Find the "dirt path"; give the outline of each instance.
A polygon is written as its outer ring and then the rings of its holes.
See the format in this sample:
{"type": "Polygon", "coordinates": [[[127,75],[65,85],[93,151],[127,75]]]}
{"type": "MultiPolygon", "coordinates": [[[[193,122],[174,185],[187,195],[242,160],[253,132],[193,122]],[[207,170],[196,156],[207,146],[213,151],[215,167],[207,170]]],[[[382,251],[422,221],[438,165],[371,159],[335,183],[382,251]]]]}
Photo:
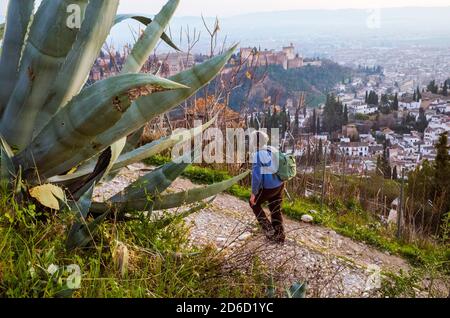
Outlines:
{"type": "MultiPolygon", "coordinates": [[[[319,297],[360,297],[369,295],[366,289],[367,283],[371,276],[370,268],[381,268],[395,271],[408,268],[406,261],[399,257],[387,254],[369,246],[342,236],[329,229],[319,226],[307,224],[285,218],[285,224],[287,235],[287,242],[282,246],[269,242],[259,231],[253,214],[247,202],[226,194],[220,194],[209,207],[191,216],[187,220],[191,226],[190,238],[192,244],[199,246],[214,245],[225,254],[230,266],[248,269],[255,257],[264,266],[272,272],[275,280],[283,287],[287,287],[298,281],[307,281],[309,286],[309,295],[319,297]]],[[[106,186],[98,190],[95,195],[97,200],[103,200],[121,190],[141,175],[147,172],[151,168],[138,164],[123,170],[120,175],[106,186]]],[[[177,179],[169,190],[179,191],[197,186],[185,179],[177,179]]]]}

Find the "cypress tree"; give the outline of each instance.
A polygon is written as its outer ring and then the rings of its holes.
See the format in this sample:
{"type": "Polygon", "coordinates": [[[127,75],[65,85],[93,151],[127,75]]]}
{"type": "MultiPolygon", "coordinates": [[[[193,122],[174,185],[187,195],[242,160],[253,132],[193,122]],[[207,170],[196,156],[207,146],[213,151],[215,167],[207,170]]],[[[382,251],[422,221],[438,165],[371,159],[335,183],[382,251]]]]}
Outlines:
{"type": "Polygon", "coordinates": [[[398,180],[398,177],[397,166],[394,166],[392,174],[392,179],[394,180],[398,180]]]}
{"type": "Polygon", "coordinates": [[[349,121],[348,114],[348,108],[346,103],[344,109],[344,115],[343,113],[344,119],[344,124],[347,125],[349,121]]]}
{"type": "Polygon", "coordinates": [[[396,111],[398,111],[399,107],[398,94],[397,92],[394,97],[393,105],[393,109],[396,111]]]}
{"type": "MultiPolygon", "coordinates": [[[[437,155],[435,161],[434,165],[435,169],[435,185],[438,193],[445,193],[450,194],[450,159],[448,141],[448,131],[440,135],[439,141],[436,146],[437,155]]],[[[450,206],[449,201],[446,205],[450,206]]]]}

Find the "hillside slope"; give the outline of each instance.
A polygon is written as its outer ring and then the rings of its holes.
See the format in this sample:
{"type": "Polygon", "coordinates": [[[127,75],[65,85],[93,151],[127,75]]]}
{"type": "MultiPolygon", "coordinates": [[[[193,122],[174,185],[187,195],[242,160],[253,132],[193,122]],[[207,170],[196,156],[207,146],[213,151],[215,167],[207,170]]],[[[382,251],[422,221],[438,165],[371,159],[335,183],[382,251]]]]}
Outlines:
{"type": "MultiPolygon", "coordinates": [[[[260,73],[267,72],[267,76],[264,82],[254,86],[250,92],[248,101],[249,105],[257,107],[263,105],[266,97],[270,96],[273,103],[280,105],[285,105],[288,99],[298,100],[299,92],[308,92],[307,97],[307,102],[308,106],[313,107],[325,102],[327,93],[333,89],[335,85],[352,76],[353,72],[350,68],[341,66],[331,61],[323,60],[321,67],[313,66],[306,66],[302,68],[284,70],[281,66],[276,65],[272,65],[267,68],[262,67],[256,71],[260,73]]],[[[230,99],[230,105],[233,109],[238,110],[240,105],[246,98],[251,85],[250,80],[246,79],[241,87],[233,90],[230,99]]]]}
{"type": "MultiPolygon", "coordinates": [[[[189,217],[186,221],[191,225],[190,240],[191,244],[199,246],[212,245],[225,255],[228,263],[226,266],[242,268],[243,271],[248,270],[256,259],[273,274],[274,280],[278,286],[285,288],[299,281],[309,281],[309,296],[318,297],[354,297],[371,296],[366,290],[366,285],[371,276],[368,267],[397,272],[401,269],[407,270],[409,266],[402,258],[379,251],[374,248],[342,236],[327,228],[301,223],[286,218],[287,243],[283,246],[273,244],[266,240],[257,228],[255,219],[247,203],[227,194],[220,194],[209,207],[189,217]]],[[[96,193],[96,200],[103,200],[124,188],[150,168],[142,164],[137,164],[123,170],[118,177],[96,193]]],[[[179,191],[197,186],[185,179],[178,179],[172,186],[171,191],[179,191]]]]}

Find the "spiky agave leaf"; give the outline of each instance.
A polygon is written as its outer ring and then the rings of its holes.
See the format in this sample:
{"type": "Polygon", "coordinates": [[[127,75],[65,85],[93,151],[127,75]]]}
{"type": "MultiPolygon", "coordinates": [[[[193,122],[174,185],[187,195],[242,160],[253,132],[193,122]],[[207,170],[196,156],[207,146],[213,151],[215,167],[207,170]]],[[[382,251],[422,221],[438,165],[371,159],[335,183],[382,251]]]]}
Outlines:
{"type": "Polygon", "coordinates": [[[137,130],[132,134],[127,137],[126,145],[125,146],[123,150],[123,153],[127,153],[136,149],[138,146],[145,129],[145,126],[137,130]]]}
{"type": "MultiPolygon", "coordinates": [[[[194,138],[210,127],[217,119],[217,115],[213,119],[201,126],[196,127],[189,130],[184,130],[176,131],[171,135],[145,145],[134,150],[120,155],[111,169],[112,172],[116,172],[125,167],[141,161],[160,153],[174,146],[179,143],[188,141],[194,138]]],[[[94,170],[95,164],[92,163],[81,168],[74,173],[60,176],[56,176],[49,179],[46,181],[53,183],[58,183],[68,185],[73,181],[89,174],[94,170]]]]}
{"type": "Polygon", "coordinates": [[[183,219],[188,217],[193,214],[204,209],[214,201],[215,197],[208,201],[209,202],[204,202],[198,203],[186,211],[182,211],[181,213],[176,213],[162,218],[154,222],[157,229],[162,229],[168,226],[177,220],[183,219]]]}
{"type": "MultiPolygon", "coordinates": [[[[118,14],[115,19],[114,24],[118,24],[128,19],[133,19],[147,26],[148,25],[153,21],[151,17],[141,15],[129,14],[118,14]]],[[[169,45],[169,46],[178,51],[181,51],[173,42],[169,36],[165,33],[161,34],[161,39],[169,45]]]]}
{"type": "Polygon", "coordinates": [[[2,40],[4,35],[5,23],[1,23],[3,24],[0,24],[0,41],[2,40]]]}
{"type": "Polygon", "coordinates": [[[294,284],[287,290],[287,294],[288,298],[306,298],[307,284],[305,283],[300,283],[298,282],[294,284]]]}
{"type": "Polygon", "coordinates": [[[222,182],[207,186],[191,189],[183,192],[173,193],[158,196],[153,199],[153,201],[149,201],[146,197],[127,202],[119,202],[93,203],[91,211],[94,213],[99,214],[104,213],[112,209],[120,215],[122,215],[131,211],[145,211],[151,208],[155,211],[169,209],[178,207],[201,201],[205,199],[216,195],[229,188],[241,180],[248,176],[249,172],[246,172],[233,178],[222,182]]]}
{"type": "MultiPolygon", "coordinates": [[[[69,193],[73,193],[74,198],[78,199],[92,184],[100,182],[105,176],[107,176],[113,166],[114,163],[117,159],[124,144],[119,144],[118,147],[110,147],[103,152],[100,156],[96,166],[91,174],[75,183],[76,184],[71,184],[68,188],[69,193]]],[[[122,141],[125,143],[125,140],[122,141]]]]}
{"type": "Polygon", "coordinates": [[[124,114],[134,98],[143,94],[149,94],[156,90],[184,88],[184,86],[165,79],[161,79],[149,74],[125,74],[104,80],[86,88],[65,107],[60,110],[26,149],[19,153],[14,159],[16,165],[21,165],[30,172],[35,169],[40,175],[43,180],[69,170],[81,161],[71,162],[72,158],[84,153],[86,159],[105,149],[97,142],[97,136],[114,125],[124,114]]]}
{"type": "Polygon", "coordinates": [[[95,182],[81,197],[77,202],[72,201],[70,204],[70,211],[75,214],[76,218],[75,223],[71,226],[66,242],[66,246],[69,250],[78,247],[84,247],[91,241],[93,232],[92,234],[89,229],[94,229],[92,225],[89,228],[87,219],[90,208],[92,203],[92,199],[93,193],[95,186],[95,182]]]}
{"type": "Polygon", "coordinates": [[[12,158],[14,154],[9,146],[0,134],[0,177],[1,187],[5,186],[7,188],[11,188],[11,182],[15,175],[15,168],[13,163],[12,158]]]}
{"type": "MultiPolygon", "coordinates": [[[[185,87],[192,87],[187,84],[192,84],[194,88],[183,88],[175,90],[171,92],[159,92],[152,94],[157,98],[151,99],[143,99],[148,96],[138,98],[131,106],[121,119],[112,127],[100,134],[94,139],[97,147],[93,147],[88,143],[82,148],[75,152],[63,163],[58,165],[59,169],[53,169],[51,173],[46,174],[48,178],[61,174],[75,167],[80,163],[91,158],[117,141],[127,136],[143,126],[157,115],[164,113],[176,106],[189,97],[214,78],[226,64],[236,47],[234,47],[225,53],[199,65],[195,66],[191,69],[171,78],[174,79],[179,79],[185,87]]],[[[34,140],[32,144],[33,148],[34,140]]]]}
{"type": "Polygon", "coordinates": [[[10,97],[16,83],[18,76],[19,63],[24,42],[32,16],[34,5],[34,0],[17,0],[8,2],[7,21],[8,26],[5,31],[5,24],[0,25],[0,40],[4,37],[2,49],[0,57],[0,115],[2,114],[10,97]]]}
{"type": "Polygon", "coordinates": [[[80,92],[88,77],[91,69],[111,29],[119,4],[119,0],[98,0],[90,2],[86,10],[85,18],[72,49],[64,62],[55,82],[48,95],[50,96],[43,108],[38,114],[34,126],[34,137],[38,133],[57,111],[57,110],[65,105],[76,95],[80,92]]]}
{"type": "MultiPolygon", "coordinates": [[[[155,17],[154,21],[148,26],[133,48],[126,60],[121,72],[124,73],[128,73],[139,72],[151,53],[154,49],[169,23],[179,4],[179,0],[169,0],[161,10],[155,17]]],[[[126,136],[123,136],[122,138],[112,144],[111,148],[114,152],[121,153],[126,145],[126,136]]]]}
{"type": "Polygon", "coordinates": [[[180,162],[170,162],[158,168],[154,171],[140,178],[121,192],[112,197],[109,201],[114,202],[122,202],[136,200],[147,197],[155,197],[164,191],[172,184],[174,180],[178,178],[189,165],[191,160],[191,154],[189,154],[180,162]]]}
{"type": "Polygon", "coordinates": [[[164,151],[176,145],[193,139],[198,136],[212,125],[217,119],[217,115],[214,118],[203,125],[187,130],[176,131],[170,136],[162,138],[158,140],[145,145],[134,150],[130,152],[122,154],[118,159],[111,170],[115,171],[121,169],[131,164],[136,163],[151,157],[164,151]]]}
{"type": "Polygon", "coordinates": [[[153,21],[147,27],[142,35],[134,46],[123,67],[122,72],[126,73],[139,71],[148,58],[163,34],[178,6],[180,0],[170,0],[155,17],[153,21]]]}
{"type": "MultiPolygon", "coordinates": [[[[32,139],[34,124],[36,118],[48,98],[48,94],[64,62],[74,43],[79,30],[68,23],[68,16],[67,9],[71,6],[75,6],[80,9],[81,21],[89,0],[54,0],[42,2],[33,20],[22,56],[17,82],[4,111],[0,127],[2,133],[11,146],[24,149],[32,139]]],[[[11,63],[7,59],[4,63],[11,63]]],[[[4,48],[3,52],[10,51],[4,48]]]]}

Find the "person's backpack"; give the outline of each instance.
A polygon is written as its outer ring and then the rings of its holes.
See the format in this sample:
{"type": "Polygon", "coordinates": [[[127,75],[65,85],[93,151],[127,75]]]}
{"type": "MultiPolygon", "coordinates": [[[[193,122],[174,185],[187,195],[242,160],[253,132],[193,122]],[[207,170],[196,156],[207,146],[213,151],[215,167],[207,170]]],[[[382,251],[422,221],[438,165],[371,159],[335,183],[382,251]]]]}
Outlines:
{"type": "Polygon", "coordinates": [[[280,151],[278,152],[279,164],[279,168],[277,174],[280,179],[285,182],[291,180],[296,176],[297,172],[297,168],[295,156],[292,154],[286,154],[280,151]]]}
{"type": "Polygon", "coordinates": [[[287,154],[277,150],[271,147],[271,148],[266,149],[271,153],[275,151],[278,156],[278,172],[275,174],[282,180],[280,181],[286,182],[292,180],[297,174],[297,168],[295,156],[292,154],[287,154]]]}

